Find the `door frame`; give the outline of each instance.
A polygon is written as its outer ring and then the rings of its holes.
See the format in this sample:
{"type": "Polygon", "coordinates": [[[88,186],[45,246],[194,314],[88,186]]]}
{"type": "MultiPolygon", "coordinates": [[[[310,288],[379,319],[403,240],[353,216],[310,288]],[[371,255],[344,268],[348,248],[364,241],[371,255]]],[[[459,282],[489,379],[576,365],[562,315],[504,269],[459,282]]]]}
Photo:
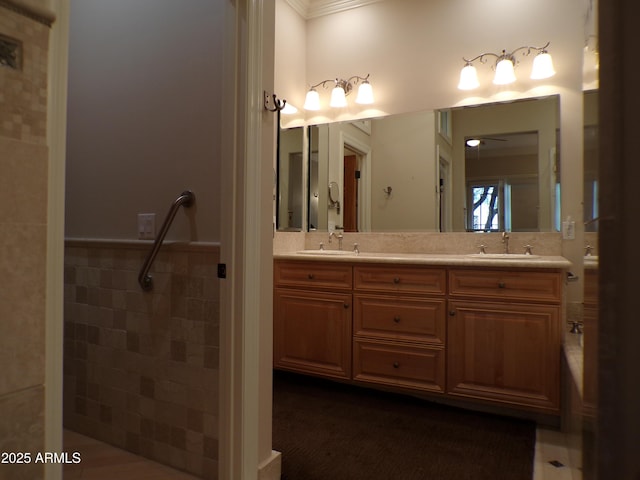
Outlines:
{"type": "MultiPolygon", "coordinates": [[[[69,25],[70,0],[51,0],[50,7],[56,18],[50,30],[48,67],[47,142],[49,149],[49,159],[47,211],[46,293],[45,374],[45,399],[44,450],[51,452],[62,452],[63,416],[63,365],[64,241],[65,181],[67,108],[69,25]]],[[[62,464],[48,463],[43,466],[46,480],[62,480],[62,464]]]]}
{"type": "MultiPolygon", "coordinates": [[[[275,23],[275,3],[270,0],[240,0],[228,3],[225,38],[225,64],[224,95],[220,95],[223,112],[231,121],[225,123],[221,153],[221,184],[223,204],[221,208],[221,263],[227,263],[227,280],[221,280],[220,297],[220,383],[219,478],[233,478],[239,480],[276,479],[280,477],[280,455],[271,450],[272,342],[272,207],[270,201],[273,181],[272,162],[275,153],[274,116],[263,108],[263,90],[273,90],[274,44],[263,39],[273,38],[275,23]]],[[[45,451],[63,452],[62,442],[64,217],[69,31],[70,0],[51,0],[50,7],[57,18],[51,29],[49,59],[48,140],[49,150],[47,272],[45,406],[45,451]]],[[[62,464],[45,464],[46,480],[62,480],[62,464]]]]}

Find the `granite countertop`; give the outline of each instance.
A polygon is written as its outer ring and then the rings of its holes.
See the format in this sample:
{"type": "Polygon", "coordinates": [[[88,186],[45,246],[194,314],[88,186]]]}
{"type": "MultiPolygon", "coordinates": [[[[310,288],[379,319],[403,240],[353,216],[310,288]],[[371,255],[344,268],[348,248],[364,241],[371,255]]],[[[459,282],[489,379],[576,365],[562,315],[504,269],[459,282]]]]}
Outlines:
{"type": "Polygon", "coordinates": [[[302,250],[293,252],[287,252],[274,254],[274,259],[334,262],[363,263],[415,264],[426,265],[455,266],[476,267],[474,266],[497,267],[543,268],[564,269],[571,267],[571,262],[562,256],[527,255],[517,254],[443,254],[409,253],[363,252],[356,254],[351,251],[321,250],[302,250]]]}

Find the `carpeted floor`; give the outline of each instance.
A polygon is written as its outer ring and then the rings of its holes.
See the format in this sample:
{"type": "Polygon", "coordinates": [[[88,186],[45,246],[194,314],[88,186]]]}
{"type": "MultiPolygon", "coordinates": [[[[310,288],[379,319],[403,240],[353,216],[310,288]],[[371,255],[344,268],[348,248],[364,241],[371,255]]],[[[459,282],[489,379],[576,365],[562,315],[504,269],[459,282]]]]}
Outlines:
{"type": "Polygon", "coordinates": [[[366,389],[283,372],[274,372],[273,448],[283,453],[282,480],[532,480],[536,423],[447,407],[411,397],[366,389]]]}

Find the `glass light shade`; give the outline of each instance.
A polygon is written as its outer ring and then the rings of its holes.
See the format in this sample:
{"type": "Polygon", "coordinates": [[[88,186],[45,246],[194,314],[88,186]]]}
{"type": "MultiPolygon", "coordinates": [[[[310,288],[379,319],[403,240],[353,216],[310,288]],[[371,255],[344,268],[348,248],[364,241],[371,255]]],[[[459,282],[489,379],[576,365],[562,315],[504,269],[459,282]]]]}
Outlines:
{"type": "Polygon", "coordinates": [[[330,105],[331,107],[338,108],[347,107],[346,97],[344,89],[341,86],[337,85],[333,89],[331,94],[330,105]]]}
{"type": "Polygon", "coordinates": [[[469,139],[466,141],[466,145],[470,147],[475,147],[479,146],[481,142],[480,141],[479,139],[469,139]]]}
{"type": "Polygon", "coordinates": [[[286,115],[290,114],[294,114],[298,112],[298,109],[293,105],[287,102],[284,107],[281,111],[281,113],[286,115]]]}
{"type": "Polygon", "coordinates": [[[373,104],[374,102],[373,94],[371,84],[365,80],[360,84],[355,102],[359,104],[373,104]]]}
{"type": "Polygon", "coordinates": [[[554,69],[551,56],[546,52],[542,52],[535,57],[533,63],[531,75],[530,79],[543,79],[551,77],[556,73],[554,69]]]}
{"type": "Polygon", "coordinates": [[[458,88],[462,90],[471,90],[477,88],[479,85],[476,68],[472,64],[468,64],[461,70],[460,77],[460,82],[459,80],[458,88]]]}
{"type": "Polygon", "coordinates": [[[311,89],[307,92],[303,109],[308,110],[315,111],[320,110],[320,104],[319,93],[315,89],[311,89]]]}
{"type": "Polygon", "coordinates": [[[503,58],[497,63],[493,83],[497,85],[506,85],[512,83],[516,81],[514,70],[514,65],[511,59],[507,58],[503,58]]]}

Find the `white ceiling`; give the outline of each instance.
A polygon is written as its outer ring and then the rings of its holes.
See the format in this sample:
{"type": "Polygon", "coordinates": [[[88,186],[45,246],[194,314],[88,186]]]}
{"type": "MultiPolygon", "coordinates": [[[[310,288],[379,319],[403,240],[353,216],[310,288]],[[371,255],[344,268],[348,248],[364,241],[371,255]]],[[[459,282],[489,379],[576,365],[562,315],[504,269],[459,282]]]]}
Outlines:
{"type": "Polygon", "coordinates": [[[382,1],[385,0],[285,0],[290,6],[300,14],[303,18],[308,19],[339,12],[382,1]]]}

